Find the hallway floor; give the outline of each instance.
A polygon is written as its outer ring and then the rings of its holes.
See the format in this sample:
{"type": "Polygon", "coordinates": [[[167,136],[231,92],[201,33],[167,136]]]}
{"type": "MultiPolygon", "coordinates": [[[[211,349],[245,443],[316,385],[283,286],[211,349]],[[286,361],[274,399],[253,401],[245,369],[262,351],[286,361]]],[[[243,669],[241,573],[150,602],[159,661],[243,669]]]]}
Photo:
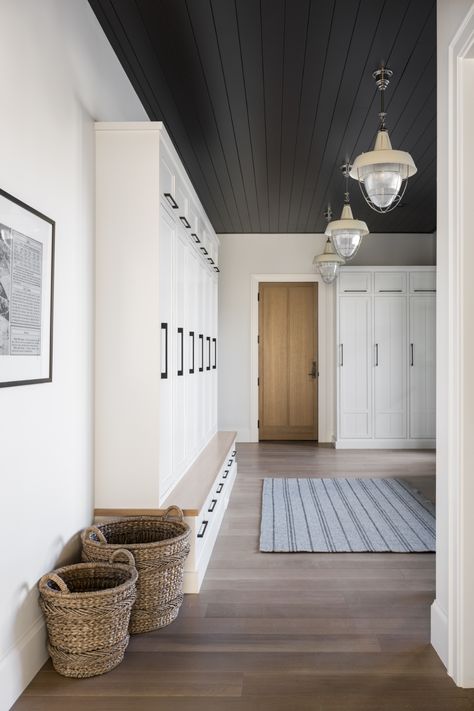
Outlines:
{"type": "Polygon", "coordinates": [[[296,476],[403,476],[428,497],[434,498],[434,453],[419,451],[338,451],[305,443],[238,444],[238,476],[218,541],[200,595],[187,595],[178,621],[161,631],[132,638],[123,665],[106,675],[86,680],[69,680],[56,674],[48,661],[14,707],[15,711],[130,711],[371,711],[466,711],[474,709],[474,690],[457,689],[429,644],[430,605],[434,597],[434,554],[260,554],[258,548],[262,477],[271,475],[296,476]]]}

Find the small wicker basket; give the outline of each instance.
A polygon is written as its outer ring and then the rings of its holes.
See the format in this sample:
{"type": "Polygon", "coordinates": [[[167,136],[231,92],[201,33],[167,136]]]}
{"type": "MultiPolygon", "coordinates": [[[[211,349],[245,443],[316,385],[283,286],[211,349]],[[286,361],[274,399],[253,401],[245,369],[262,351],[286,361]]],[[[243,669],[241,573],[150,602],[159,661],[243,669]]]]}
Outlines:
{"type": "Polygon", "coordinates": [[[48,633],[48,648],[55,670],[64,676],[84,678],[106,673],[122,662],[129,639],[128,629],[132,606],[136,598],[136,584],[138,576],[131,553],[123,548],[115,551],[107,557],[107,562],[75,564],[59,568],[41,578],[38,585],[40,594],[40,605],[45,617],[48,633]],[[118,562],[122,557],[128,562],[124,564],[118,562]]]}
{"type": "Polygon", "coordinates": [[[139,575],[137,586],[137,599],[132,611],[129,632],[135,634],[155,630],[170,624],[177,616],[183,600],[184,562],[190,550],[190,527],[184,522],[182,510],[174,506],[168,508],[163,516],[146,516],[111,521],[87,528],[82,535],[83,547],[82,558],[86,561],[107,560],[112,551],[124,547],[133,554],[139,575]],[[177,515],[171,516],[173,510],[177,515]]]}

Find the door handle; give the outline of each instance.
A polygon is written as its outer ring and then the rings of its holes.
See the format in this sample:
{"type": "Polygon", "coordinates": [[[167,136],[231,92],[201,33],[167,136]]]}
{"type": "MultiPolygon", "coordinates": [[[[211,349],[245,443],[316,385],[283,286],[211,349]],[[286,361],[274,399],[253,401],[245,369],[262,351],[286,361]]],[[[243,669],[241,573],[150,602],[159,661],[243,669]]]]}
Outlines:
{"type": "Polygon", "coordinates": [[[312,364],[312,370],[308,375],[314,379],[317,377],[316,365],[316,361],[313,361],[312,364]]]}

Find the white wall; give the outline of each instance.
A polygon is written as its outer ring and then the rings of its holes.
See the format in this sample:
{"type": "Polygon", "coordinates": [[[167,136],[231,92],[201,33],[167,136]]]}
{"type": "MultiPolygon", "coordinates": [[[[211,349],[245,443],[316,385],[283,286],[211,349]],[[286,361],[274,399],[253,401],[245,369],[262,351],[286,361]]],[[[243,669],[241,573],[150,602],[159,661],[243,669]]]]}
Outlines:
{"type": "MultiPolygon", "coordinates": [[[[313,274],[312,259],[323,250],[325,239],[323,235],[309,234],[225,234],[219,236],[221,243],[219,258],[221,272],[219,282],[219,354],[220,358],[219,381],[219,428],[225,430],[238,430],[239,441],[249,441],[252,426],[250,388],[251,371],[250,340],[251,302],[251,276],[255,274],[313,274]]],[[[372,235],[366,239],[352,265],[432,265],[435,260],[435,235],[372,235]]],[[[326,403],[325,414],[320,412],[320,441],[332,441],[335,431],[335,382],[327,390],[334,395],[332,401],[326,403]]],[[[320,288],[328,291],[326,327],[325,337],[331,344],[335,343],[335,314],[334,287],[321,284],[320,288]]],[[[325,377],[335,381],[335,373],[328,356],[328,369],[325,377]]],[[[321,342],[321,334],[319,349],[328,346],[321,342]]]]}
{"type": "Polygon", "coordinates": [[[77,532],[92,520],[93,404],[93,285],[94,165],[93,120],[146,120],[146,116],[86,0],[2,0],[0,7],[1,44],[0,187],[56,220],[56,244],[53,383],[0,389],[1,432],[0,439],[1,512],[0,531],[2,570],[0,592],[0,709],[8,709],[46,658],[43,624],[37,602],[37,581],[42,574],[77,552],[77,532]]]}

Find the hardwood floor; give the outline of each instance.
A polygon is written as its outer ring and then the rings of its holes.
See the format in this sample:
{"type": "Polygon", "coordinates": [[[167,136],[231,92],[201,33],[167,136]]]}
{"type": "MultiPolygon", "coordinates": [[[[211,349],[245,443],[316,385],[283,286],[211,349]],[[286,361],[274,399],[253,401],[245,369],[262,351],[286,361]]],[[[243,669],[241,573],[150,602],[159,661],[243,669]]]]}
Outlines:
{"type": "Polygon", "coordinates": [[[337,451],[304,443],[262,443],[238,445],[238,477],[201,594],[186,597],[179,619],[164,630],[132,638],[123,665],[106,675],[86,680],[68,680],[55,673],[48,661],[14,707],[15,711],[96,711],[228,711],[466,711],[474,709],[474,690],[457,689],[429,644],[430,605],[434,596],[434,554],[262,554],[258,552],[261,482],[264,475],[404,476],[431,498],[434,494],[434,454],[429,452],[383,451],[337,451]]]}

